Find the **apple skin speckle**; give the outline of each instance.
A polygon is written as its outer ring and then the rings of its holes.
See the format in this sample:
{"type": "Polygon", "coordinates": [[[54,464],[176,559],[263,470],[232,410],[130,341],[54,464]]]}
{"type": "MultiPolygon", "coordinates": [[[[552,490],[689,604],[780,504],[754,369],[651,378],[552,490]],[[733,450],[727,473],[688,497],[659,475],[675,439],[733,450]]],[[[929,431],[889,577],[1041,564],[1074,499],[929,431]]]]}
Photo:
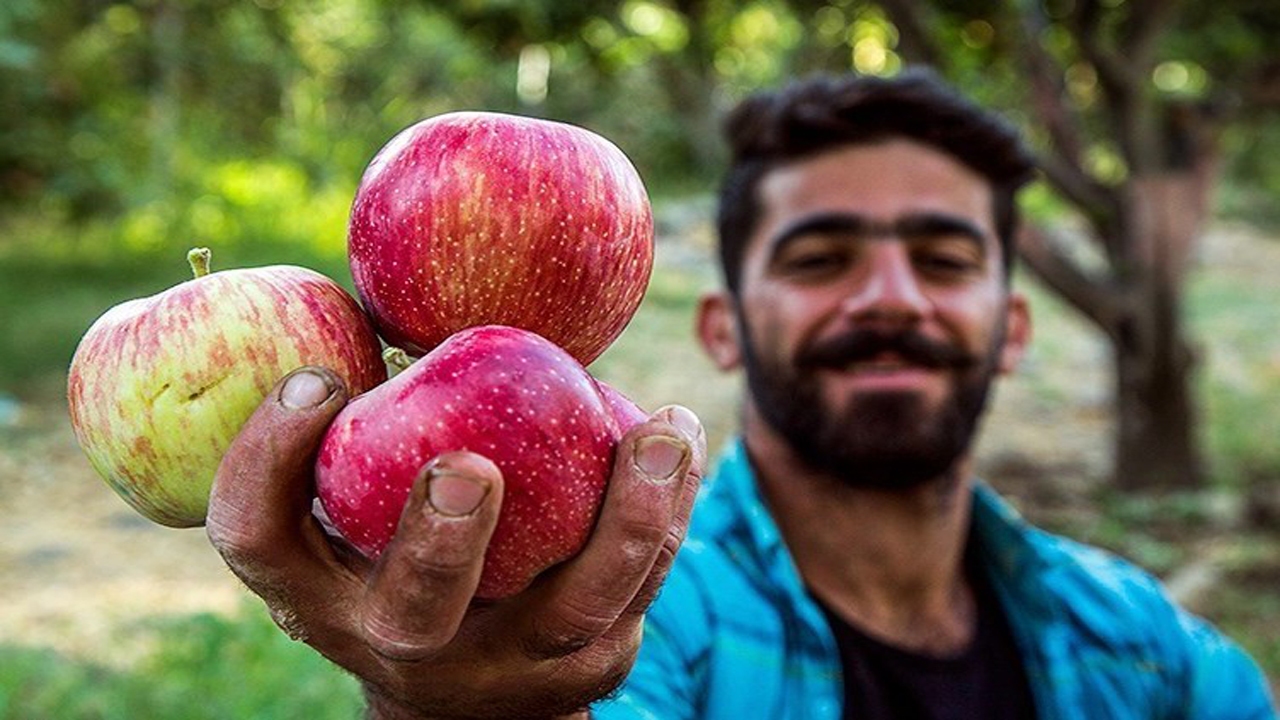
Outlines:
{"type": "Polygon", "coordinates": [[[460,329],[489,324],[522,327],[548,338],[586,366],[601,354],[624,329],[642,300],[653,266],[653,218],[647,192],[634,166],[615,145],[591,131],[563,123],[491,112],[456,112],[428,118],[401,131],[382,148],[365,171],[353,203],[348,226],[348,254],[354,285],[382,337],[390,344],[420,356],[460,329]]]}
{"type": "Polygon", "coordinates": [[[339,414],[323,439],[316,465],[317,494],[331,523],[360,551],[375,559],[391,540],[411,487],[431,459],[445,452],[467,450],[487,456],[504,473],[503,507],[487,552],[476,596],[487,600],[505,597],[523,590],[542,571],[573,556],[584,546],[594,524],[612,468],[617,443],[625,431],[646,418],[641,410],[615,390],[595,380],[569,353],[535,333],[507,326],[481,326],[458,332],[391,380],[349,403],[339,414]]]}

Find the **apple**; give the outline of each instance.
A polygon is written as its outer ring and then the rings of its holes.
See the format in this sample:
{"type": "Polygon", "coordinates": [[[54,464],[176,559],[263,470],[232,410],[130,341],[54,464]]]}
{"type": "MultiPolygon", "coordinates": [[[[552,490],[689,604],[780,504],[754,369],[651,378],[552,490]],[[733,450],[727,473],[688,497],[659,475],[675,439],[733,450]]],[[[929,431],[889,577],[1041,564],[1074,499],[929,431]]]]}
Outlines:
{"type": "Polygon", "coordinates": [[[177,527],[197,526],[204,523],[211,485],[220,460],[242,425],[282,375],[304,365],[322,365],[339,373],[353,394],[368,390],[387,378],[379,342],[369,321],[352,296],[323,274],[295,266],[276,266],[208,272],[208,250],[197,249],[188,254],[196,277],[151,297],[132,300],[113,307],[94,322],[79,343],[69,368],[68,397],[71,421],[77,440],[94,468],[119,495],[144,516],[160,524],[177,527]]]}
{"type": "Polygon", "coordinates": [[[349,260],[356,290],[385,341],[420,356],[460,329],[491,324],[514,326],[536,332],[569,352],[583,365],[589,364],[621,333],[642,300],[653,266],[653,218],[646,190],[634,166],[614,144],[589,130],[557,122],[490,112],[456,112],[425,119],[400,132],[377,153],[364,173],[353,202],[348,229],[349,260]]]}
{"type": "Polygon", "coordinates": [[[460,331],[386,383],[353,400],[338,414],[321,443],[316,466],[317,494],[328,522],[349,542],[368,557],[377,558],[393,536],[412,485],[428,461],[445,452],[467,450],[489,457],[504,474],[504,495],[497,526],[489,544],[476,596],[488,599],[504,598],[523,589],[542,571],[578,553],[591,531],[610,475],[617,443],[626,430],[645,419],[644,413],[620,393],[598,382],[566,351],[534,333],[509,326],[481,326],[460,331]]]}
{"type": "Polygon", "coordinates": [[[621,430],[624,432],[632,427],[648,420],[648,415],[637,405],[622,393],[602,380],[593,378],[621,430]]]}

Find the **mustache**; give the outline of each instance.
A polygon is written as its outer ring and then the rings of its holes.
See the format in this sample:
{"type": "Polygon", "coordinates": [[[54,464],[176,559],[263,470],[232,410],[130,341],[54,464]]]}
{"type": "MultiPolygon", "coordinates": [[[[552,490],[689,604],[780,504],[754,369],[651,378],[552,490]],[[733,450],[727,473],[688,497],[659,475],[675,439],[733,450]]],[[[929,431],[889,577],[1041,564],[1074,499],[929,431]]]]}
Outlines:
{"type": "Polygon", "coordinates": [[[854,363],[873,359],[883,353],[893,353],[908,363],[935,369],[968,369],[980,363],[979,357],[952,345],[932,340],[915,331],[888,332],[864,329],[851,332],[822,342],[807,348],[797,356],[797,365],[804,368],[825,367],[842,367],[854,363]]]}

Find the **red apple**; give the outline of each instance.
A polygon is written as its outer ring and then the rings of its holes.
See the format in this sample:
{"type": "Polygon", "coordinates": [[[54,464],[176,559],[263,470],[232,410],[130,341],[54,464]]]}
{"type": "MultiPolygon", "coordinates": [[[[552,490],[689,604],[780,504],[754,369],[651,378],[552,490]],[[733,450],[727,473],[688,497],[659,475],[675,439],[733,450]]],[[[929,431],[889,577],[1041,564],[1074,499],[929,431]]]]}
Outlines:
{"type": "Polygon", "coordinates": [[[221,458],[244,422],[282,376],[302,365],[315,364],[333,369],[345,380],[351,393],[364,392],[387,378],[378,340],[369,322],[353,298],[335,282],[316,272],[292,265],[229,270],[208,274],[208,250],[195,250],[189,255],[197,277],[151,297],[133,300],[112,308],[94,322],[80,342],[69,369],[68,395],[71,423],[80,446],[108,484],[141,514],[158,523],[181,528],[204,523],[211,483],[221,458]]]}
{"type": "Polygon", "coordinates": [[[648,282],[653,262],[653,220],[645,188],[633,165],[616,146],[593,132],[566,124],[518,116],[483,112],[458,112],[426,119],[397,134],[372,160],[361,181],[351,211],[348,236],[349,259],[356,289],[384,339],[419,356],[463,328],[491,323],[530,329],[559,345],[586,366],[618,336],[636,311],[648,282]]]}
{"type": "Polygon", "coordinates": [[[504,474],[504,495],[498,523],[488,549],[476,596],[496,599],[521,591],[543,570],[578,553],[593,527],[621,434],[645,415],[615,390],[602,388],[570,354],[535,333],[506,326],[483,326],[460,331],[385,384],[353,400],[340,412],[321,443],[316,472],[317,493],[328,520],[351,544],[370,557],[377,557],[392,538],[411,487],[423,467],[437,454],[467,449],[490,458],[504,474]]]}
{"type": "Polygon", "coordinates": [[[620,429],[624,432],[648,419],[648,415],[637,405],[619,391],[602,380],[595,379],[596,384],[619,425],[620,429]]]}

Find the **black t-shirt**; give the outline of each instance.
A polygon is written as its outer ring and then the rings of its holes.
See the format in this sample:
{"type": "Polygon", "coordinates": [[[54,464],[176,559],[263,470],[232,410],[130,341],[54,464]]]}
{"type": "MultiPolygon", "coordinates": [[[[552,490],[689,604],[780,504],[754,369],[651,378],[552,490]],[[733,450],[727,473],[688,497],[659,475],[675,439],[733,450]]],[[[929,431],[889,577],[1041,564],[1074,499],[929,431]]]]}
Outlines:
{"type": "Polygon", "coordinates": [[[977,630],[971,645],[956,656],[940,658],[905,651],[871,638],[823,607],[834,632],[844,668],[844,720],[955,720],[980,718],[984,720],[1019,720],[1036,718],[1031,692],[1020,655],[999,600],[984,572],[970,558],[966,558],[966,571],[974,589],[978,618],[977,630]]]}

